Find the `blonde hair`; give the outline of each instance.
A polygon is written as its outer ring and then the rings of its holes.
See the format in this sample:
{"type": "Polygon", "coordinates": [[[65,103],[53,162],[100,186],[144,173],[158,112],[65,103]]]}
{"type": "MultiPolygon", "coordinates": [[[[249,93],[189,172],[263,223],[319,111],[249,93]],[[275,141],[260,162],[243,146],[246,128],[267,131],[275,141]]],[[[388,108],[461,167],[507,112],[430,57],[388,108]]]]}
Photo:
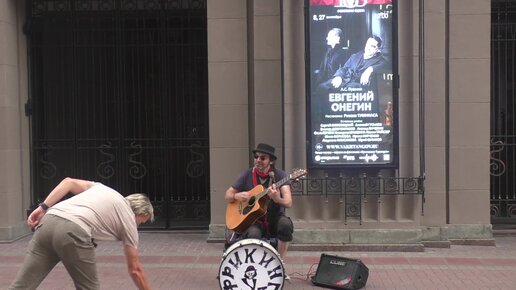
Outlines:
{"type": "Polygon", "coordinates": [[[144,194],[138,193],[134,193],[136,194],[132,194],[125,197],[129,202],[131,208],[135,214],[136,215],[141,214],[150,216],[149,217],[149,221],[154,221],[154,212],[153,207],[148,197],[144,194]]]}

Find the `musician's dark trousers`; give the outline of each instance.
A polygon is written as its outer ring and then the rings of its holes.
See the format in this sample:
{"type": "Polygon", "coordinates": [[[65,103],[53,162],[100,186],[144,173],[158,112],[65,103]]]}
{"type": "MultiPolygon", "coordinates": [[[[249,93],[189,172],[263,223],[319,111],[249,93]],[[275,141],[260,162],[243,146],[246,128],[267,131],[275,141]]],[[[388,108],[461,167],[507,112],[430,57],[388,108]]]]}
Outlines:
{"type": "Polygon", "coordinates": [[[269,236],[261,224],[256,223],[250,226],[242,235],[245,238],[255,238],[257,239],[274,237],[281,241],[289,242],[293,240],[293,232],[294,228],[293,223],[289,217],[281,215],[276,219],[269,220],[270,236],[269,236]]]}

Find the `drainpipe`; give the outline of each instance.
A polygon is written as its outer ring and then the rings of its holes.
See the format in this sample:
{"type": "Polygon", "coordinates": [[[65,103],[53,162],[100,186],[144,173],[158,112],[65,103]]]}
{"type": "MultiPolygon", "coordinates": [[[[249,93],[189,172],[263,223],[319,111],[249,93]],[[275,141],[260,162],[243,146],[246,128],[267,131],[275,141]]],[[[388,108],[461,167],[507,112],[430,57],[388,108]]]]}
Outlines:
{"type": "Polygon", "coordinates": [[[449,20],[450,2],[449,0],[445,0],[445,66],[445,184],[446,206],[446,224],[450,224],[450,180],[449,176],[450,160],[450,135],[449,125],[450,107],[449,109],[450,100],[449,69],[450,69],[449,46],[449,20]]]}
{"type": "Polygon", "coordinates": [[[424,121],[425,119],[425,95],[424,97],[425,89],[425,44],[424,33],[425,29],[424,20],[424,0],[419,0],[419,142],[420,172],[419,174],[421,179],[422,193],[422,206],[421,210],[423,216],[424,214],[425,193],[424,186],[424,182],[426,177],[425,168],[425,133],[424,135],[425,125],[424,121]]]}
{"type": "Polygon", "coordinates": [[[282,138],[281,142],[282,150],[282,155],[283,155],[281,168],[285,169],[285,159],[286,154],[285,149],[285,96],[284,81],[285,83],[284,76],[285,67],[284,52],[284,0],[280,0],[280,46],[281,46],[280,50],[281,56],[280,54],[281,70],[281,97],[282,127],[281,125],[282,131],[282,138]]]}

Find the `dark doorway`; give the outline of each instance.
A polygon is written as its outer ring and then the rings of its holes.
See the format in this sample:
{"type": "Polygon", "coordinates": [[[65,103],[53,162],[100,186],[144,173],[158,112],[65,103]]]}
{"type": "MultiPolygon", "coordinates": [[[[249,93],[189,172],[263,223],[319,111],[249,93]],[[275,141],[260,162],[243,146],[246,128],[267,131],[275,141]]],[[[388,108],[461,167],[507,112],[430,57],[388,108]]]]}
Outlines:
{"type": "Polygon", "coordinates": [[[491,17],[491,186],[491,220],[495,228],[516,227],[516,102],[516,82],[514,77],[516,73],[516,2],[512,0],[492,0],[491,5],[492,12],[491,17]]]}
{"type": "Polygon", "coordinates": [[[98,181],[113,187],[124,195],[136,192],[148,193],[156,209],[157,221],[147,227],[165,229],[184,229],[207,228],[210,220],[209,152],[206,0],[29,0],[27,24],[25,28],[29,41],[31,97],[27,109],[31,115],[33,204],[37,204],[62,178],[69,176],[98,181]]]}

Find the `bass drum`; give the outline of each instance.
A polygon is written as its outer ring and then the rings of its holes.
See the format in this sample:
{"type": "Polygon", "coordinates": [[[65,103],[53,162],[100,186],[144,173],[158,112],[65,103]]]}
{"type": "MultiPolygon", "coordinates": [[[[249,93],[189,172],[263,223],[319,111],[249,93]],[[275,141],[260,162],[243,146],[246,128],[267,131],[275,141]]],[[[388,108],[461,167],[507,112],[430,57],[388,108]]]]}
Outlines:
{"type": "Polygon", "coordinates": [[[232,245],[224,252],[218,274],[220,289],[225,290],[238,290],[273,289],[282,289],[285,280],[284,265],[277,251],[269,244],[261,240],[255,239],[244,239],[232,245]]]}

